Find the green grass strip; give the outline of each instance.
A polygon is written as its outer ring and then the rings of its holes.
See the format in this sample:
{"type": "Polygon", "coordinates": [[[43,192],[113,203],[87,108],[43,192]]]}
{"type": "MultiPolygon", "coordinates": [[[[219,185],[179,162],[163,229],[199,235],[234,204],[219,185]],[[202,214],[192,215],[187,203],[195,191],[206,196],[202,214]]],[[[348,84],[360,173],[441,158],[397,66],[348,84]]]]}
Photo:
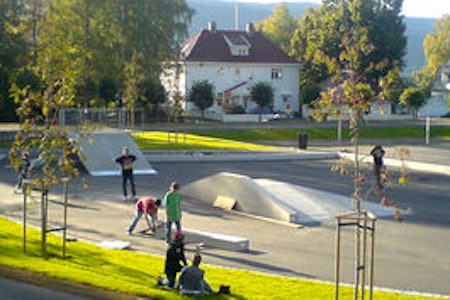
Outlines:
{"type": "Polygon", "coordinates": [[[235,150],[254,151],[275,150],[280,148],[278,147],[261,145],[239,141],[218,137],[205,136],[187,133],[171,133],[160,131],[147,131],[143,132],[132,133],[133,138],[136,142],[139,148],[143,150],[235,150]]]}
{"type": "MultiPolygon", "coordinates": [[[[53,278],[63,279],[71,281],[122,293],[157,299],[190,299],[179,295],[175,290],[167,291],[156,286],[157,276],[162,275],[163,265],[163,257],[134,252],[129,250],[106,250],[89,243],[77,241],[68,243],[66,260],[61,258],[61,237],[54,235],[49,235],[47,248],[50,258],[46,260],[40,256],[40,233],[36,228],[27,227],[27,254],[23,254],[22,233],[22,226],[0,216],[0,265],[10,267],[44,275],[53,278]]],[[[240,270],[235,270],[207,265],[203,265],[208,281],[216,291],[221,284],[231,285],[231,296],[223,297],[216,295],[208,295],[204,299],[281,299],[304,299],[313,300],[332,299],[334,294],[334,288],[332,284],[304,279],[275,276],[240,270]]],[[[382,292],[375,291],[374,298],[388,300],[394,299],[409,300],[434,299],[424,296],[382,292]]],[[[341,299],[350,299],[352,294],[352,288],[341,286],[341,299]]]]}
{"type": "MultiPolygon", "coordinates": [[[[329,128],[324,128],[286,129],[280,128],[258,129],[232,130],[219,130],[211,131],[207,130],[199,131],[191,131],[194,134],[211,137],[241,141],[284,141],[297,140],[299,133],[306,133],[310,139],[315,139],[336,140],[337,136],[337,127],[331,127],[329,128]]],[[[364,127],[361,134],[365,138],[421,138],[425,136],[425,128],[422,126],[411,126],[407,127],[364,127]]],[[[450,139],[450,126],[433,126],[430,133],[431,137],[438,137],[450,139]]],[[[348,128],[344,128],[342,133],[344,138],[350,138],[348,128]]]]}

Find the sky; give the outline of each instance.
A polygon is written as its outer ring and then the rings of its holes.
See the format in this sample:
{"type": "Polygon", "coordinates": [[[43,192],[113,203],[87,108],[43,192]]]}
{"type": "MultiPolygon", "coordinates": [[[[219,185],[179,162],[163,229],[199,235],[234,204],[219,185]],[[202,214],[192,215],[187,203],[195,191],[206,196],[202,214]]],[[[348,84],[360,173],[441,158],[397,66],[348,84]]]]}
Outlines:
{"type": "MultiPolygon", "coordinates": [[[[440,18],[447,14],[450,15],[450,0],[404,0],[403,5],[403,15],[411,17],[440,18]]],[[[225,0],[225,1],[262,3],[301,2],[321,3],[323,2],[320,0],[262,0],[225,0]]]]}

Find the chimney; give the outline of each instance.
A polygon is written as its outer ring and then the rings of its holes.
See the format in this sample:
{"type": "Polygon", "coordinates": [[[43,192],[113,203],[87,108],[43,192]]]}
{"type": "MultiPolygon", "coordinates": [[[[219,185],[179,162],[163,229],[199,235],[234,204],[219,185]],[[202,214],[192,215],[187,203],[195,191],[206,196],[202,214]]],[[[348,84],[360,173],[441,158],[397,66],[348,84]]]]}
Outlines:
{"type": "Polygon", "coordinates": [[[212,21],[208,23],[208,29],[211,33],[215,33],[216,31],[216,22],[214,21],[212,21]]]}
{"type": "Polygon", "coordinates": [[[253,35],[255,31],[254,26],[254,24],[252,23],[247,23],[246,26],[246,31],[249,35],[253,35]]]}

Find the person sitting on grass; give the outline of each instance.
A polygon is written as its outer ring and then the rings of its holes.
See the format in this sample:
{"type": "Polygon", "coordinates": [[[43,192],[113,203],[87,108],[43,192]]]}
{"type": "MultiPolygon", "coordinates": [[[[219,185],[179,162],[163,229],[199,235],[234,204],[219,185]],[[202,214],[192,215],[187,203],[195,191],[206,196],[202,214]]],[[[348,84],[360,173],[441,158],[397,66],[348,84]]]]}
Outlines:
{"type": "Polygon", "coordinates": [[[211,293],[213,292],[211,288],[204,278],[205,271],[199,268],[202,258],[198,253],[194,255],[193,261],[191,266],[183,268],[179,279],[179,286],[180,294],[188,296],[201,296],[205,293],[211,293]]]}

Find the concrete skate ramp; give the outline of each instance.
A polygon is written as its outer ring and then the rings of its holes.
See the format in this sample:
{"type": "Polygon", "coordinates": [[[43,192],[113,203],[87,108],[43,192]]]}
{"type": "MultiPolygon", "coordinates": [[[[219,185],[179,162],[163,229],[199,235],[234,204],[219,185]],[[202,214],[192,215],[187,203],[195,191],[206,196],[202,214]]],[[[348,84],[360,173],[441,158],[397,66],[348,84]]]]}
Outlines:
{"type": "MultiPolygon", "coordinates": [[[[218,198],[227,198],[236,200],[235,209],[247,213],[292,223],[308,225],[318,225],[325,221],[332,220],[337,214],[344,213],[352,210],[352,201],[350,197],[290,184],[283,182],[266,179],[253,179],[247,176],[223,172],[197,181],[183,187],[180,192],[184,195],[205,201],[213,205],[218,198]]],[[[363,202],[361,207],[380,217],[392,216],[394,212],[389,208],[372,202],[363,202]]]]}
{"type": "MultiPolygon", "coordinates": [[[[350,197],[305,187],[267,179],[256,179],[253,181],[274,197],[283,202],[297,212],[296,223],[303,224],[319,224],[325,221],[332,220],[336,215],[348,212],[352,210],[352,200],[350,197]]],[[[375,203],[366,201],[361,203],[362,209],[366,210],[380,217],[392,216],[393,212],[391,208],[375,203]]]]}
{"type": "Polygon", "coordinates": [[[129,134],[129,133],[122,131],[102,131],[100,132],[93,132],[86,136],[81,136],[79,135],[74,137],[80,148],[80,158],[88,172],[94,176],[113,176],[121,174],[121,168],[119,164],[115,163],[115,159],[121,155],[122,148],[126,146],[130,149],[131,153],[137,157],[137,159],[133,166],[134,174],[156,174],[156,172],[151,166],[143,154],[139,149],[129,134]]]}
{"type": "Polygon", "coordinates": [[[289,222],[295,222],[296,212],[275,198],[264,189],[253,181],[250,177],[237,174],[223,172],[200,180],[184,186],[180,191],[181,194],[213,204],[219,196],[235,199],[237,202],[237,210],[261,216],[289,222]]]}

